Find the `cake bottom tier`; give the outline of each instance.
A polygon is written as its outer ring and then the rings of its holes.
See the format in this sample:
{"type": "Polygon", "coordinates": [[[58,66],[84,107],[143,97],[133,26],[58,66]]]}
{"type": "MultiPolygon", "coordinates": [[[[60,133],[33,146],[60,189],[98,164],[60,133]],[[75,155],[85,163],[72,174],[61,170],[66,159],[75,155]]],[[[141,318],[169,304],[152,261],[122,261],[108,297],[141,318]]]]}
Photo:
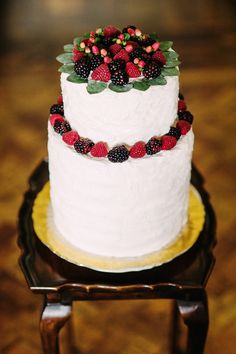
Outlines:
{"type": "Polygon", "coordinates": [[[49,139],[48,143],[50,184],[50,195],[55,226],[65,239],[73,245],[87,252],[97,255],[112,257],[133,257],[140,256],[160,250],[176,239],[187,221],[189,188],[193,142],[193,135],[192,130],[178,141],[176,147],[168,151],[163,151],[155,155],[139,159],[129,159],[122,163],[115,164],[105,159],[95,159],[88,156],[78,154],[71,148],[65,145],[58,134],[57,135],[49,125],[49,139]]]}

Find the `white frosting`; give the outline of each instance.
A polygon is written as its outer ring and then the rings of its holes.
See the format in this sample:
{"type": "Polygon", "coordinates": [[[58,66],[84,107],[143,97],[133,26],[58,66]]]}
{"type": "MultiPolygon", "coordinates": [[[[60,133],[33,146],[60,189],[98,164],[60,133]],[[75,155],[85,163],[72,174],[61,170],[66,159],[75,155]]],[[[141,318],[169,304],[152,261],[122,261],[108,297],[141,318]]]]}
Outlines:
{"type": "MultiPolygon", "coordinates": [[[[59,135],[49,126],[49,145],[48,143],[51,195],[51,200],[55,224],[60,233],[75,246],[85,251],[99,255],[119,257],[132,257],[139,256],[159,250],[175,239],[187,220],[188,197],[193,141],[193,135],[192,131],[180,139],[174,149],[140,159],[129,159],[122,163],[112,163],[105,159],[97,159],[78,154],[64,143],[59,135]]],[[[91,109],[87,106],[87,128],[84,114],[88,103],[91,97],[98,103],[101,95],[86,96],[81,85],[72,86],[71,100],[67,90],[68,86],[64,81],[63,96],[65,93],[66,113],[68,119],[69,102],[74,101],[76,92],[79,96],[79,107],[78,111],[71,112],[71,123],[84,129],[83,134],[95,140],[95,132],[107,142],[109,137],[114,141],[119,142],[114,132],[114,125],[108,129],[103,129],[104,120],[109,119],[115,124],[115,120],[123,119],[119,114],[119,109],[114,109],[115,118],[108,115],[100,117],[109,101],[115,102],[115,96],[120,104],[120,96],[126,102],[125,96],[117,94],[113,97],[113,93],[107,90],[103,97],[106,103],[96,110],[96,102],[91,109]],[[94,122],[96,129],[92,127],[94,122]]],[[[133,90],[129,94],[131,101],[128,108],[125,104],[120,106],[120,112],[125,108],[125,112],[131,112],[134,104],[136,110],[141,109],[140,102],[136,102],[140,92],[133,90]]],[[[134,134],[138,134],[149,125],[149,114],[154,112],[149,110],[144,117],[136,115],[137,122],[144,128],[134,134]]],[[[123,127],[122,137],[128,142],[130,132],[125,135],[126,128],[123,127]]],[[[120,135],[123,123],[119,121],[117,124],[120,135]]],[[[171,80],[172,85],[176,86],[176,80],[171,80]]],[[[159,115],[159,109],[155,108],[155,114],[159,115]]],[[[170,121],[165,129],[169,130],[170,121]]],[[[169,105],[174,106],[170,98],[169,105]]],[[[157,88],[151,88],[150,94],[152,97],[152,90],[157,88]]],[[[149,96],[148,92],[144,94],[149,96]]]]}
{"type": "Polygon", "coordinates": [[[68,74],[63,73],[61,76],[61,83],[64,106],[65,117],[70,123],[73,129],[77,130],[80,136],[89,138],[95,142],[102,141],[107,142],[110,147],[124,143],[131,145],[140,140],[147,141],[153,136],[163,135],[168,132],[176,117],[179,87],[179,80],[178,76],[166,77],[168,84],[161,86],[152,86],[145,92],[134,89],[124,93],[117,93],[107,89],[98,94],[88,94],[85,84],[78,84],[67,81],[68,74]]]}

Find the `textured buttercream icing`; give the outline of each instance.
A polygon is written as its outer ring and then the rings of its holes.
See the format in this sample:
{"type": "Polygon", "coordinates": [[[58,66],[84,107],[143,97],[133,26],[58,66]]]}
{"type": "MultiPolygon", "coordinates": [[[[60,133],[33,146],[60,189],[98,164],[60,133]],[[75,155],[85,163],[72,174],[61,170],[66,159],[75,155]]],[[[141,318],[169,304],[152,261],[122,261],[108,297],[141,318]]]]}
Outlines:
{"type": "Polygon", "coordinates": [[[51,200],[55,224],[61,234],[71,243],[82,250],[99,255],[119,257],[134,257],[153,252],[163,248],[177,237],[187,220],[188,195],[190,175],[191,157],[193,142],[193,134],[191,130],[185,137],[181,137],[176,147],[168,151],[163,151],[153,156],[135,160],[131,159],[121,164],[113,164],[105,159],[95,159],[88,156],[79,155],[72,149],[65,145],[49,125],[49,141],[48,145],[50,168],[51,200]]]}

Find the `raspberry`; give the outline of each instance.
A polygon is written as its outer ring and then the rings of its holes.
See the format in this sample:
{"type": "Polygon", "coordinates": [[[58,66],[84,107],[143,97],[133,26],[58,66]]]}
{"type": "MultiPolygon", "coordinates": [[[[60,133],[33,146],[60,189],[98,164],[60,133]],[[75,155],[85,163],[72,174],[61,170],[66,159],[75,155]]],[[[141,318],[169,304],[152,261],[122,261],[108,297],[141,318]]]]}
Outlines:
{"type": "Polygon", "coordinates": [[[110,80],[111,76],[108,65],[106,64],[101,64],[93,71],[92,76],[91,76],[93,80],[97,80],[107,82],[110,80]]]}
{"type": "Polygon", "coordinates": [[[135,49],[140,46],[139,45],[137,42],[130,40],[131,41],[127,41],[127,45],[132,45],[134,49],[135,49]]]}
{"type": "Polygon", "coordinates": [[[190,123],[191,125],[193,121],[193,115],[188,111],[179,111],[178,114],[179,120],[184,120],[190,123]]]}
{"type": "Polygon", "coordinates": [[[130,58],[126,50],[125,49],[121,49],[114,57],[113,59],[115,60],[120,59],[125,60],[123,61],[127,62],[131,59],[130,58]]]}
{"type": "Polygon", "coordinates": [[[77,75],[81,77],[82,78],[88,78],[90,71],[91,68],[89,60],[87,58],[85,59],[81,59],[83,60],[76,61],[74,69],[77,75]]]}
{"type": "Polygon", "coordinates": [[[97,68],[97,67],[103,63],[103,60],[101,56],[95,55],[97,56],[94,56],[92,57],[90,62],[91,68],[91,70],[93,70],[97,68]]]}
{"type": "Polygon", "coordinates": [[[66,121],[65,120],[63,121],[58,121],[60,120],[56,121],[53,127],[55,132],[59,133],[61,135],[71,130],[70,124],[66,121]]]}
{"type": "Polygon", "coordinates": [[[123,86],[128,83],[129,79],[128,75],[125,71],[121,70],[118,70],[112,74],[111,79],[111,80],[114,85],[123,86]]]}
{"type": "Polygon", "coordinates": [[[118,44],[116,43],[114,44],[109,47],[110,51],[113,55],[115,55],[123,48],[118,44]]]}
{"type": "Polygon", "coordinates": [[[179,98],[178,105],[178,111],[185,111],[187,107],[186,108],[186,104],[184,100],[180,99],[179,98]]]}
{"type": "Polygon", "coordinates": [[[180,129],[181,135],[186,135],[191,128],[191,124],[187,121],[183,120],[181,120],[177,122],[177,127],[180,129]]]}
{"type": "Polygon", "coordinates": [[[108,150],[106,144],[102,142],[99,142],[95,144],[92,148],[90,152],[93,157],[106,157],[108,153],[108,150]]]}
{"type": "Polygon", "coordinates": [[[74,147],[76,151],[77,152],[83,154],[87,154],[91,150],[94,145],[94,144],[90,139],[84,138],[82,138],[78,140],[74,143],[74,147]]]}
{"type": "Polygon", "coordinates": [[[63,122],[64,121],[64,117],[63,117],[59,114],[52,114],[49,119],[50,121],[50,123],[53,127],[57,121],[63,122]]]}
{"type": "Polygon", "coordinates": [[[79,134],[75,131],[68,131],[70,132],[65,132],[62,136],[63,141],[67,144],[70,145],[74,145],[75,141],[80,139],[80,138],[79,134]]]}
{"type": "Polygon", "coordinates": [[[164,135],[168,136],[172,136],[176,138],[178,140],[180,138],[181,134],[180,129],[177,127],[170,127],[170,129],[168,133],[164,135]]]}
{"type": "Polygon", "coordinates": [[[85,53],[81,52],[75,48],[73,48],[73,61],[76,62],[80,60],[81,60],[84,55],[84,54],[85,53]]]}
{"type": "Polygon", "coordinates": [[[58,96],[57,102],[59,105],[63,105],[63,98],[61,94],[60,96],[58,96]]]}
{"type": "Polygon", "coordinates": [[[143,72],[144,77],[148,79],[155,78],[157,78],[161,73],[161,69],[159,63],[158,65],[158,61],[149,61],[145,66],[143,72]]]}
{"type": "Polygon", "coordinates": [[[134,78],[139,77],[141,74],[140,70],[138,69],[134,63],[130,62],[129,62],[127,63],[126,64],[126,71],[129,77],[134,78]]]}
{"type": "Polygon", "coordinates": [[[161,149],[163,150],[167,150],[171,149],[176,145],[177,141],[177,140],[174,136],[170,136],[166,135],[162,137],[162,144],[161,149]]]}
{"type": "Polygon", "coordinates": [[[50,109],[50,114],[59,114],[63,116],[64,114],[64,109],[63,104],[53,104],[50,109]]]}
{"type": "Polygon", "coordinates": [[[158,139],[154,137],[152,137],[147,143],[145,146],[146,148],[146,152],[148,155],[152,155],[158,153],[161,149],[161,141],[158,139]]]}
{"type": "Polygon", "coordinates": [[[133,158],[140,158],[144,156],[146,154],[145,143],[141,141],[140,141],[136,143],[131,147],[130,152],[130,156],[133,158]]]}
{"type": "Polygon", "coordinates": [[[115,163],[120,162],[120,163],[125,161],[127,160],[129,156],[129,152],[127,148],[123,145],[119,146],[117,146],[111,149],[108,154],[108,158],[110,161],[115,163]]]}
{"type": "Polygon", "coordinates": [[[109,65],[108,64],[110,72],[113,73],[118,70],[121,69],[125,69],[126,63],[125,61],[120,59],[121,60],[116,60],[112,61],[109,65]]]}
{"type": "Polygon", "coordinates": [[[166,64],[166,59],[163,53],[159,50],[157,51],[152,55],[152,59],[160,62],[164,65],[166,64]]]}
{"type": "Polygon", "coordinates": [[[104,36],[109,37],[113,37],[119,34],[120,34],[120,30],[115,27],[111,25],[107,25],[104,29],[103,31],[104,35],[104,36]]]}

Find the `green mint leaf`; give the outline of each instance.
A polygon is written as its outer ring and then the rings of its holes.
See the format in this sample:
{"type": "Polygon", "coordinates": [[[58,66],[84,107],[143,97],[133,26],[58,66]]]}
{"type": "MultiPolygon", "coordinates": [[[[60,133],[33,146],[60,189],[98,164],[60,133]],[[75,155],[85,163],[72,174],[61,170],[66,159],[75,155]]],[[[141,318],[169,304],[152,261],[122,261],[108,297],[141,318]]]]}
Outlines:
{"type": "Polygon", "coordinates": [[[72,53],[74,46],[73,44],[65,44],[67,45],[63,45],[65,46],[63,47],[65,52],[67,52],[72,53]]]}
{"type": "Polygon", "coordinates": [[[73,73],[71,74],[67,77],[68,82],[69,81],[75,83],[84,83],[88,82],[88,80],[84,78],[82,78],[75,73],[73,73]]]}
{"type": "Polygon", "coordinates": [[[71,53],[65,53],[58,55],[56,58],[57,61],[63,64],[68,64],[73,63],[73,54],[71,53]]]}
{"type": "Polygon", "coordinates": [[[164,51],[163,53],[167,61],[168,60],[175,60],[179,58],[178,52],[177,54],[175,51],[171,50],[169,51],[164,51]]]}
{"type": "Polygon", "coordinates": [[[120,93],[130,91],[132,89],[133,85],[131,84],[127,84],[123,86],[114,85],[113,83],[110,83],[108,87],[113,91],[120,93]]]}
{"type": "Polygon", "coordinates": [[[138,90],[145,91],[150,87],[150,85],[148,81],[149,80],[142,80],[138,81],[134,81],[133,84],[133,88],[138,90]]]}
{"type": "Polygon", "coordinates": [[[64,73],[73,74],[74,72],[74,63],[70,63],[72,64],[66,64],[62,66],[58,69],[59,72],[64,73]]]}
{"type": "Polygon", "coordinates": [[[150,34],[150,37],[155,40],[158,41],[157,33],[155,32],[154,32],[150,34]]]}
{"type": "Polygon", "coordinates": [[[169,60],[171,59],[167,60],[166,64],[163,66],[166,68],[170,68],[178,66],[178,65],[182,63],[178,60],[169,60]]]}
{"type": "Polygon", "coordinates": [[[160,42],[160,50],[165,51],[166,51],[168,50],[172,47],[173,43],[172,41],[162,41],[164,42],[160,42]]]}
{"type": "Polygon", "coordinates": [[[162,70],[162,75],[165,76],[177,76],[179,75],[179,71],[178,68],[175,67],[171,68],[165,68],[165,66],[162,70]]]}
{"type": "Polygon", "coordinates": [[[160,85],[166,85],[167,81],[164,77],[165,76],[160,75],[159,77],[153,79],[149,79],[148,81],[149,85],[153,86],[160,85]]]}
{"type": "Polygon", "coordinates": [[[87,88],[87,92],[91,94],[94,94],[99,93],[106,89],[107,85],[107,83],[99,81],[91,80],[88,83],[87,88]]]}
{"type": "Polygon", "coordinates": [[[83,36],[79,37],[74,38],[73,43],[74,45],[78,45],[79,46],[81,42],[84,38],[83,36]]]}

